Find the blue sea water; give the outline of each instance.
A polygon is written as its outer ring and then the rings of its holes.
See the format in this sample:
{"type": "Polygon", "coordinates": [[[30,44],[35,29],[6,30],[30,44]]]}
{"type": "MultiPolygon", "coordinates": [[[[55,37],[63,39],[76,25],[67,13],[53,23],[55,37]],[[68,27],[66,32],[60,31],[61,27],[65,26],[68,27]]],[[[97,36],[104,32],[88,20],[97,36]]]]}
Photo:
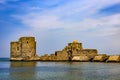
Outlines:
{"type": "Polygon", "coordinates": [[[104,63],[88,62],[42,62],[38,61],[32,62],[22,62],[9,61],[9,59],[0,59],[0,80],[120,80],[120,63],[104,63]]]}

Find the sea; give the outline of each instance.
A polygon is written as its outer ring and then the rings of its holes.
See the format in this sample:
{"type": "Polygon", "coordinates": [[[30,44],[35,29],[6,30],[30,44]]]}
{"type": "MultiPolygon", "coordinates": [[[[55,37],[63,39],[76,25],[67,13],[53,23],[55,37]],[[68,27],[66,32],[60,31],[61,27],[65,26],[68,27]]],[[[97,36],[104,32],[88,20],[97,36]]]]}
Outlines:
{"type": "Polygon", "coordinates": [[[20,61],[9,61],[9,59],[7,58],[0,58],[0,80],[120,80],[120,63],[104,63],[98,62],[46,62],[34,61],[30,62],[20,61]]]}

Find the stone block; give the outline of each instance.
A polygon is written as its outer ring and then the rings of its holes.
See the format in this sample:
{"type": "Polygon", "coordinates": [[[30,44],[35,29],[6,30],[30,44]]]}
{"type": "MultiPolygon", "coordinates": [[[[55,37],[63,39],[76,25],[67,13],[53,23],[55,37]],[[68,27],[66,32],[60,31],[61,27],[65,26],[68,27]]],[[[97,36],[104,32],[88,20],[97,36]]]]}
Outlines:
{"type": "Polygon", "coordinates": [[[109,57],[106,62],[120,62],[120,56],[118,55],[113,55],[109,56],[109,57]]]}
{"type": "Polygon", "coordinates": [[[102,62],[106,60],[107,59],[107,55],[105,54],[100,54],[102,55],[98,55],[94,57],[93,61],[100,62],[102,62]]]}
{"type": "Polygon", "coordinates": [[[86,56],[73,56],[72,61],[89,61],[90,59],[90,57],[86,56]]]}

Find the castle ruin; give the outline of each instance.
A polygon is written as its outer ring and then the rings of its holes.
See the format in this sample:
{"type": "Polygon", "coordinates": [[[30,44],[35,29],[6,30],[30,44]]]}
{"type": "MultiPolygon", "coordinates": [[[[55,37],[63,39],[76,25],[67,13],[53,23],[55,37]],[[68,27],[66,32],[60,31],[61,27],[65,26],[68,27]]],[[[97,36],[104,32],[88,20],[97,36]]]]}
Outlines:
{"type": "Polygon", "coordinates": [[[11,55],[10,56],[10,60],[37,60],[39,58],[36,53],[36,42],[34,37],[22,37],[18,40],[20,41],[12,42],[10,44],[11,48],[10,46],[10,51],[11,55]]]}
{"type": "Polygon", "coordinates": [[[36,44],[35,37],[22,37],[17,41],[11,42],[10,45],[10,60],[19,61],[23,60],[26,61],[31,61],[35,60],[44,61],[90,61],[97,62],[95,61],[100,62],[120,62],[120,55],[111,55],[109,56],[105,54],[98,54],[98,53],[97,49],[85,49],[82,47],[82,43],[80,43],[76,40],[75,40],[71,43],[67,43],[69,44],[62,49],[63,50],[55,51],[55,53],[49,55],[47,54],[44,55],[39,57],[38,55],[37,57],[36,50],[36,44]]]}
{"type": "Polygon", "coordinates": [[[83,43],[80,43],[76,40],[75,39],[72,43],[68,43],[68,44],[64,49],[60,51],[56,51],[55,53],[50,55],[51,56],[45,55],[41,56],[40,59],[40,60],[44,61],[45,60],[52,61],[50,60],[57,61],[89,61],[89,60],[94,58],[94,55],[95,57],[98,53],[99,52],[95,49],[83,49],[82,44],[83,43]]]}

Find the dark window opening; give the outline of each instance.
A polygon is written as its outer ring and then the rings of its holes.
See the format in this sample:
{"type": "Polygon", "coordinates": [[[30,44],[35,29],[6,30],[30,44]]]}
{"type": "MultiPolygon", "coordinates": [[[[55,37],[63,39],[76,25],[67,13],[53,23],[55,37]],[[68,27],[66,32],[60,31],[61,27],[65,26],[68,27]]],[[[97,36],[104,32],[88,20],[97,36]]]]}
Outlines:
{"type": "Polygon", "coordinates": [[[72,59],[72,51],[70,50],[68,51],[69,61],[73,60],[72,59]]]}
{"type": "Polygon", "coordinates": [[[18,52],[19,51],[19,47],[17,47],[18,52]]]}
{"type": "Polygon", "coordinates": [[[57,56],[57,52],[55,52],[55,56],[57,56]]]}
{"type": "Polygon", "coordinates": [[[27,42],[28,44],[28,41],[27,42]]]}

